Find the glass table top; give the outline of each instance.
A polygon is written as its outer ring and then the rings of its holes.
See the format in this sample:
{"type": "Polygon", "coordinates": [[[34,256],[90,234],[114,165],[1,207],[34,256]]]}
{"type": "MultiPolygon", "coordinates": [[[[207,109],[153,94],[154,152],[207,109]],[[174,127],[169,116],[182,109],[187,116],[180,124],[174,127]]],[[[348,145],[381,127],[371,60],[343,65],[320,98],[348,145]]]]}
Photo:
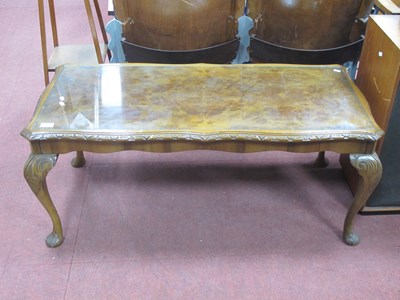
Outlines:
{"type": "Polygon", "coordinates": [[[31,121],[22,134],[29,140],[58,138],[78,133],[77,138],[93,135],[147,136],[158,136],[175,134],[178,138],[190,134],[202,136],[217,136],[233,134],[251,134],[270,135],[331,137],[348,135],[365,138],[377,139],[382,133],[370,114],[368,105],[343,68],[339,66],[311,66],[262,64],[230,65],[210,65],[204,64],[182,65],[128,64],[109,64],[105,65],[88,66],[66,65],[59,68],[55,77],[42,95],[31,121]]]}

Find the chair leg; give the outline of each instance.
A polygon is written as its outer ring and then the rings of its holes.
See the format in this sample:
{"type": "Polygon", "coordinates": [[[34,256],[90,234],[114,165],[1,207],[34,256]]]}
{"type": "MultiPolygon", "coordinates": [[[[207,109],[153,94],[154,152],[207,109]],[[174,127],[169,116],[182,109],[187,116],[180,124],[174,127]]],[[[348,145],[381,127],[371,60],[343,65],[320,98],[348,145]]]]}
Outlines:
{"type": "MultiPolygon", "coordinates": [[[[96,12],[102,35],[103,40],[106,45],[108,45],[109,44],[107,35],[104,22],[98,0],[93,0],[95,6],[96,12]]],[[[111,58],[111,53],[110,49],[107,49],[107,54],[109,61],[111,58]]]]}
{"type": "Polygon", "coordinates": [[[48,65],[48,60],[46,35],[45,22],[44,9],[44,5],[43,0],[38,0],[38,6],[39,20],[40,26],[41,44],[42,52],[43,68],[45,84],[47,86],[49,82],[48,65]]]}
{"type": "Polygon", "coordinates": [[[57,26],[56,17],[55,13],[54,0],[48,0],[50,17],[51,23],[52,32],[53,42],[53,46],[55,47],[59,46],[57,26]]]}
{"type": "Polygon", "coordinates": [[[99,43],[99,41],[95,25],[93,17],[93,15],[91,7],[89,0],[84,0],[86,11],[92,35],[94,47],[95,47],[96,54],[99,65],[100,64],[104,62],[103,59],[99,43]]]}

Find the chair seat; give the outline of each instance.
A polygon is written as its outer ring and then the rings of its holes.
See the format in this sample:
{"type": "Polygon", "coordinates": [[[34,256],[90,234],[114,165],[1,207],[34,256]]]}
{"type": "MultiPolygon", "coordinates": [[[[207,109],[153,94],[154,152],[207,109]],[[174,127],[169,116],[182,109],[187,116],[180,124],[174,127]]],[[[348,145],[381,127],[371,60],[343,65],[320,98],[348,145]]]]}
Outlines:
{"type": "MultiPolygon", "coordinates": [[[[49,59],[48,63],[48,67],[50,71],[54,71],[57,67],[63,64],[98,64],[98,60],[96,55],[95,48],[93,44],[83,44],[81,45],[63,45],[55,47],[49,59]]],[[[100,43],[100,48],[103,60],[104,62],[107,54],[107,44],[100,43]]]]}

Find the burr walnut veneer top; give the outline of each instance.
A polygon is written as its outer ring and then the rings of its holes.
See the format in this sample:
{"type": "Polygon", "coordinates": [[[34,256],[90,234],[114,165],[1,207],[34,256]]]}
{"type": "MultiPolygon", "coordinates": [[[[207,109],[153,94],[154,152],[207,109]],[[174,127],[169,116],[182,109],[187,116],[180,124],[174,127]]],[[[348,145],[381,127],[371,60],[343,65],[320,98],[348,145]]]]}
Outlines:
{"type": "Polygon", "coordinates": [[[121,142],[174,140],[207,142],[229,140],[285,142],[326,141],[350,139],[375,142],[383,133],[372,118],[367,102],[341,66],[276,65],[272,64],[220,65],[197,64],[189,65],[111,64],[107,65],[86,66],[66,65],[59,68],[51,83],[42,94],[32,120],[21,134],[30,141],[66,140],[81,141],[89,140],[121,142]]]}

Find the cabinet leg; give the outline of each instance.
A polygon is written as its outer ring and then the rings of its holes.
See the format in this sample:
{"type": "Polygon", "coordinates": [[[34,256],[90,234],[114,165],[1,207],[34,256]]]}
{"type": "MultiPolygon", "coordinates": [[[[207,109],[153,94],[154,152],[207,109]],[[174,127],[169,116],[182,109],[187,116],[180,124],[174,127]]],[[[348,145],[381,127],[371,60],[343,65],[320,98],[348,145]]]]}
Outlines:
{"type": "Polygon", "coordinates": [[[61,245],[63,241],[62,225],[57,211],[49,194],[46,181],[46,177],[49,172],[56,164],[58,156],[57,154],[31,154],[25,164],[24,169],[24,175],[27,182],[31,189],[48,213],[53,224],[53,230],[47,238],[46,241],[47,246],[52,248],[61,245]]]}
{"type": "Polygon", "coordinates": [[[346,244],[353,246],[357,245],[359,243],[360,239],[358,235],[352,231],[354,217],[365,204],[371,194],[378,184],[382,176],[382,165],[377,153],[371,154],[350,154],[350,163],[358,172],[360,176],[359,182],[355,193],[354,200],[346,216],[343,233],[343,239],[346,244]]]}

